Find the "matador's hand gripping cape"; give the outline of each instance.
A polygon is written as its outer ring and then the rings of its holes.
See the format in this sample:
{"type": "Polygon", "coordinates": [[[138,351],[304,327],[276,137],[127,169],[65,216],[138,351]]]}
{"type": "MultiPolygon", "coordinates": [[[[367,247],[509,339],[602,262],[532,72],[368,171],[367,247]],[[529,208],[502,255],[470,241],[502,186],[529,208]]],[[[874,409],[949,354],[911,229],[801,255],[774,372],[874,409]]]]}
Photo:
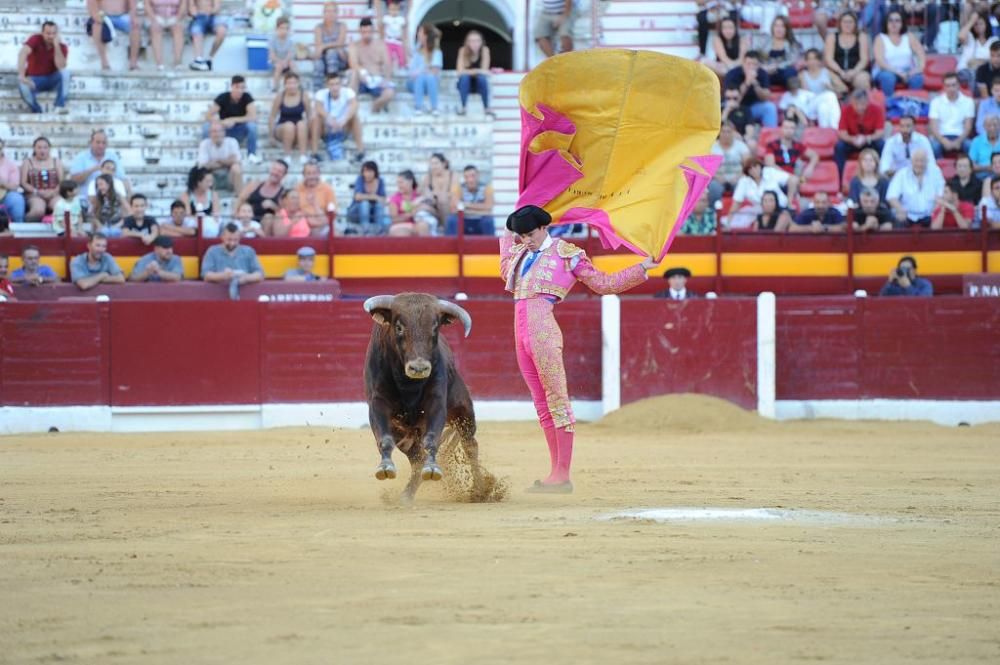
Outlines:
{"type": "Polygon", "coordinates": [[[555,225],[584,222],[597,229],[604,248],[626,247],[634,252],[662,260],[676,234],[722,160],[708,153],[720,127],[720,90],[717,76],[710,69],[693,61],[646,51],[598,49],[558,55],[543,62],[521,81],[519,95],[522,120],[518,207],[532,203],[548,210],[555,225]]]}

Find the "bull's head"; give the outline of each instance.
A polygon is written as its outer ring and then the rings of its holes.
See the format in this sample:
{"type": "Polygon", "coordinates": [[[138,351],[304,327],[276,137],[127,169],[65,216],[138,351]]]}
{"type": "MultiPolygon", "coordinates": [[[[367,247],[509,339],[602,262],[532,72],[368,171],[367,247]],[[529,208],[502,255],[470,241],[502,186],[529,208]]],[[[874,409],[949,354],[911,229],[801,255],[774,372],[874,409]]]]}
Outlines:
{"type": "Polygon", "coordinates": [[[387,295],[375,296],[365,301],[364,308],[372,317],[374,321],[384,328],[393,342],[397,353],[402,362],[405,375],[412,379],[427,379],[433,368],[431,360],[437,347],[439,327],[459,320],[463,325],[466,337],[471,333],[472,320],[468,312],[453,303],[426,294],[404,293],[395,296],[387,295]]]}

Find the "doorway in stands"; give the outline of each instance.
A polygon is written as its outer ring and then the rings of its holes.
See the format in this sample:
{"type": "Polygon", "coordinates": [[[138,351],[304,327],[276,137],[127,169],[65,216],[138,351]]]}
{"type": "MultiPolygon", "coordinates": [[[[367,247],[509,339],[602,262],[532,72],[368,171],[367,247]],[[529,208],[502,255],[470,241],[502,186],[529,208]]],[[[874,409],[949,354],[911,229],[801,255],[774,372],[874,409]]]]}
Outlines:
{"type": "Polygon", "coordinates": [[[500,0],[495,4],[489,0],[441,0],[434,2],[416,2],[410,15],[413,22],[411,31],[423,23],[432,23],[442,32],[441,46],[445,70],[453,70],[456,65],[457,52],[464,42],[467,33],[474,29],[479,31],[490,49],[492,68],[513,69],[514,60],[513,35],[510,19],[504,15],[510,13],[506,3],[500,0]]]}

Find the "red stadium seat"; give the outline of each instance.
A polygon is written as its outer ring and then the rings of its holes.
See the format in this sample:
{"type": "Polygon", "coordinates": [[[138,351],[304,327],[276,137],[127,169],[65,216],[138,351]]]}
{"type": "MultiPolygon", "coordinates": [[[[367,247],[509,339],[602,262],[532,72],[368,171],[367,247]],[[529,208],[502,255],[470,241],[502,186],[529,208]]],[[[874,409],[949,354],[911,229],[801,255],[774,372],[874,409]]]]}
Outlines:
{"type": "Polygon", "coordinates": [[[806,147],[810,148],[817,152],[821,159],[832,159],[834,155],[834,149],[838,138],[838,134],[837,130],[831,128],[807,127],[803,134],[802,141],[806,147]]]}
{"type": "Polygon", "coordinates": [[[841,192],[846,196],[848,194],[850,183],[856,174],[858,169],[857,162],[854,158],[845,163],[841,192]]]}
{"type": "Polygon", "coordinates": [[[937,163],[945,179],[947,180],[951,178],[956,174],[955,159],[949,159],[946,158],[937,160],[937,163]]]}
{"type": "Polygon", "coordinates": [[[957,60],[955,56],[943,54],[928,54],[924,72],[926,90],[936,91],[943,89],[943,80],[944,74],[957,71],[957,60]]]}
{"type": "Polygon", "coordinates": [[[796,30],[805,29],[810,29],[813,25],[813,16],[814,8],[811,2],[797,1],[794,0],[785,2],[788,12],[788,17],[792,28],[796,30]]]}
{"type": "Polygon", "coordinates": [[[832,196],[837,194],[840,190],[840,183],[839,174],[835,163],[827,161],[818,163],[811,178],[804,184],[800,187],[800,192],[803,196],[810,197],[821,191],[826,192],[832,196]]]}

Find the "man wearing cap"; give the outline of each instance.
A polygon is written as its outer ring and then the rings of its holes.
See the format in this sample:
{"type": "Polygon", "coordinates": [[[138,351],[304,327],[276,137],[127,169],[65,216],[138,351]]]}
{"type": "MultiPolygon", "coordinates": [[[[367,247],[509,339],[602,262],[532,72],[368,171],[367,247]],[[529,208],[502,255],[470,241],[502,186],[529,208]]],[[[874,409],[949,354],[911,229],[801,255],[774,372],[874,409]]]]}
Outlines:
{"type": "Polygon", "coordinates": [[[323,278],[313,273],[316,253],[314,249],[310,247],[302,247],[297,252],[297,267],[289,270],[285,274],[283,279],[286,281],[307,282],[316,281],[322,281],[323,278]]]}
{"type": "Polygon", "coordinates": [[[575,419],[571,408],[562,356],[562,334],[553,314],[554,305],[563,300],[578,280],[599,294],[620,293],[643,283],[655,263],[651,258],[611,275],[597,270],[581,248],[560,239],[553,239],[547,230],[552,217],[542,208],[528,204],[511,214],[506,221],[507,230],[500,240],[501,275],[515,300],[515,346],[518,365],[530,391],[550,452],[551,472],[545,479],[536,481],[527,491],[537,493],[571,493],[573,488],[570,478],[575,419]]]}
{"type": "Polygon", "coordinates": [[[689,291],[686,287],[687,280],[691,277],[691,273],[686,267],[672,267],[665,272],[663,276],[668,282],[668,288],[657,292],[654,297],[661,298],[667,298],[673,300],[684,300],[697,297],[696,293],[689,291]]]}
{"type": "Polygon", "coordinates": [[[141,257],[136,263],[129,277],[129,281],[138,282],[177,282],[183,280],[183,267],[180,258],[173,254],[173,239],[166,236],[159,236],[152,242],[153,251],[141,257]]]}

